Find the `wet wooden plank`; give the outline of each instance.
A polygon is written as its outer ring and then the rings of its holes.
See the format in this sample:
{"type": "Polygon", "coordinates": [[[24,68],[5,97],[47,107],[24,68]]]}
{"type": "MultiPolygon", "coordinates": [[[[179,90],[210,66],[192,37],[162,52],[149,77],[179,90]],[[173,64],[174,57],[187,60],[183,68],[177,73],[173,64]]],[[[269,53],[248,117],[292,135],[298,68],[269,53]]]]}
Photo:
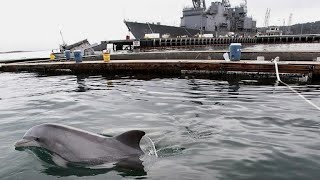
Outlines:
{"type": "MultiPolygon", "coordinates": [[[[135,71],[151,73],[178,73],[183,70],[202,70],[211,71],[228,72],[232,71],[245,72],[262,72],[275,73],[275,65],[271,62],[245,61],[233,62],[229,62],[218,60],[201,60],[203,61],[195,60],[125,60],[121,61],[113,61],[109,63],[105,63],[102,61],[93,61],[80,63],[70,62],[60,62],[38,63],[25,63],[3,64],[0,69],[2,71],[14,72],[19,71],[42,72],[58,70],[69,70],[78,73],[100,73],[107,72],[113,73],[119,71],[135,71]]],[[[289,73],[306,74],[313,73],[320,74],[320,62],[279,62],[279,69],[280,73],[289,73]]]]}

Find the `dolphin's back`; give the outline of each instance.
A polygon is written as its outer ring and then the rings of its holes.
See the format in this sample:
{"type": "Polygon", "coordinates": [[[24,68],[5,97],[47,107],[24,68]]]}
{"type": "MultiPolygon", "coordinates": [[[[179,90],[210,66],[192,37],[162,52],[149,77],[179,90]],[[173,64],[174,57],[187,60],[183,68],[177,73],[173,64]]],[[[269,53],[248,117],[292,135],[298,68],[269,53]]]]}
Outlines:
{"type": "Polygon", "coordinates": [[[140,145],[141,138],[145,135],[145,132],[136,130],[132,131],[129,131],[115,137],[115,139],[128,146],[134,148],[138,150],[141,150],[140,145]]]}
{"type": "Polygon", "coordinates": [[[85,131],[75,128],[67,126],[56,124],[45,124],[46,128],[48,128],[48,133],[52,138],[46,143],[48,146],[48,150],[52,151],[68,161],[76,163],[82,163],[99,164],[105,162],[111,162],[116,160],[123,159],[133,156],[140,155],[142,154],[139,144],[141,139],[145,133],[141,131],[131,131],[115,137],[116,138],[107,138],[101,135],[96,134],[85,131]]]}

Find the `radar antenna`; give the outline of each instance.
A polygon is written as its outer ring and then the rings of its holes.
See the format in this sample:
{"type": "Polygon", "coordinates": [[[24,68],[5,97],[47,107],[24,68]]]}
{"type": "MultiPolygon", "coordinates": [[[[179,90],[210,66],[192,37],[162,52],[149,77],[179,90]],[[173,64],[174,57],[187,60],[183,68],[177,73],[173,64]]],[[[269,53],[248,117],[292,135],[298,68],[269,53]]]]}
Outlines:
{"type": "Polygon", "coordinates": [[[242,2],[241,7],[243,7],[243,8],[246,14],[247,12],[247,0],[243,0],[243,4],[242,2]]]}
{"type": "Polygon", "coordinates": [[[204,10],[206,10],[206,4],[205,0],[202,1],[202,2],[204,10]]]}
{"type": "Polygon", "coordinates": [[[202,9],[200,8],[206,9],[206,5],[205,0],[192,0],[194,8],[197,9],[202,9]]]}
{"type": "Polygon", "coordinates": [[[247,0],[244,0],[244,4],[247,8],[247,0]]]}
{"type": "Polygon", "coordinates": [[[223,3],[224,7],[231,7],[229,0],[222,0],[222,5],[223,3]]]}

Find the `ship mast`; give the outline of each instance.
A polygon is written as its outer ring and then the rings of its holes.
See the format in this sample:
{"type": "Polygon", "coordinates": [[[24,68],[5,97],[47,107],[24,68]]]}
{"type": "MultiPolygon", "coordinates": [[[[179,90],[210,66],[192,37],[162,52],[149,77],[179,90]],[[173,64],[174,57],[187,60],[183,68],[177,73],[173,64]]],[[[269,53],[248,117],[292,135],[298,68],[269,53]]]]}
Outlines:
{"type": "Polygon", "coordinates": [[[206,4],[205,0],[202,1],[203,9],[206,10],[206,4]]]}
{"type": "Polygon", "coordinates": [[[200,18],[201,16],[200,23],[200,34],[202,37],[203,33],[203,19],[204,13],[206,10],[206,5],[205,0],[192,0],[194,8],[197,9],[201,10],[201,14],[200,18]]]}
{"type": "Polygon", "coordinates": [[[247,5],[247,0],[244,0],[243,4],[242,5],[244,9],[245,13],[247,13],[248,6],[247,5]]]}
{"type": "Polygon", "coordinates": [[[224,7],[229,8],[227,7],[231,7],[231,5],[229,1],[230,0],[222,0],[222,5],[223,3],[224,7]]]}

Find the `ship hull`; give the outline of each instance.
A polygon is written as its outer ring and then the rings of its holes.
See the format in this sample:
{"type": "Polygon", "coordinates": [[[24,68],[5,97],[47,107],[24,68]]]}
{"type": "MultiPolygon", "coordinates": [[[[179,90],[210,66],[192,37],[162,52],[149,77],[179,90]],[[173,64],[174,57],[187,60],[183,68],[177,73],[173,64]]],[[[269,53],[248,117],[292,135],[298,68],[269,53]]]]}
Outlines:
{"type": "MultiPolygon", "coordinates": [[[[143,39],[145,36],[145,34],[151,34],[156,33],[160,34],[160,38],[164,35],[170,35],[170,38],[183,37],[193,37],[200,34],[200,30],[181,27],[171,26],[161,25],[157,24],[145,23],[133,22],[125,21],[125,23],[129,30],[133,35],[136,39],[143,39]]],[[[218,31],[220,32],[214,31],[205,31],[202,33],[207,34],[212,34],[215,36],[224,36],[229,33],[226,31],[218,31]]],[[[237,32],[237,35],[242,36],[252,36],[256,35],[254,33],[242,32],[237,32]]]]}
{"type": "MultiPolygon", "coordinates": [[[[171,38],[176,37],[180,37],[184,36],[193,37],[200,33],[200,30],[184,28],[182,27],[169,26],[156,24],[145,23],[131,22],[126,21],[125,23],[129,30],[133,35],[136,39],[142,39],[146,36],[144,35],[147,34],[159,33],[161,37],[166,34],[170,35],[171,38]]],[[[203,33],[210,34],[212,34],[216,32],[209,32],[207,31],[203,33]]]]}

